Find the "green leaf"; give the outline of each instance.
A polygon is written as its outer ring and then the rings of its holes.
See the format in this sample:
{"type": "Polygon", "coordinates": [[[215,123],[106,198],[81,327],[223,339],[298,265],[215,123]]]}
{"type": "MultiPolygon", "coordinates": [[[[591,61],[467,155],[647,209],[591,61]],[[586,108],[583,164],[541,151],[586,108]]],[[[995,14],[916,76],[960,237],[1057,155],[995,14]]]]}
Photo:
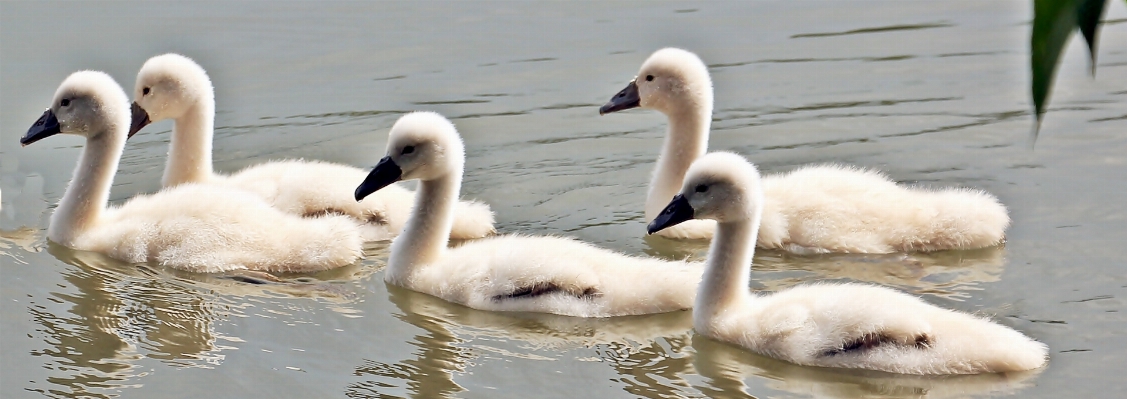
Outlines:
{"type": "Polygon", "coordinates": [[[1091,65],[1091,74],[1095,76],[1097,52],[1096,48],[1098,41],[1098,28],[1107,2],[1103,0],[1082,1],[1078,9],[1078,20],[1079,28],[1088,46],[1091,65]]]}
{"type": "Polygon", "coordinates": [[[1034,129],[1034,141],[1037,135],[1042,118],[1048,104],[1050,89],[1054,80],[1059,59],[1072,33],[1079,28],[1088,44],[1092,71],[1095,71],[1096,48],[1098,37],[1097,29],[1107,0],[1034,0],[1034,15],[1030,46],[1032,79],[1031,90],[1035,109],[1036,125],[1034,129]]]}

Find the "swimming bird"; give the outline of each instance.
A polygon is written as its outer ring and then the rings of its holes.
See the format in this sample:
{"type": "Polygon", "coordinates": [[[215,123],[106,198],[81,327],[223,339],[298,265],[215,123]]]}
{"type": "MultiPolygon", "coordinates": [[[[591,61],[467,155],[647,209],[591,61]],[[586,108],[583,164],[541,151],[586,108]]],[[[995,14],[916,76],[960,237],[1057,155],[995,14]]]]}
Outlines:
{"type": "Polygon", "coordinates": [[[358,225],[346,216],[303,218],[281,212],[249,192],[218,186],[185,184],[150,195],[138,195],[118,207],[107,206],[111,187],[129,131],[131,106],[122,88],[105,73],[81,70],[67,77],[54,95],[51,105],[19,141],[25,146],[57,134],[71,134],[85,137],[86,143],[72,179],[51,218],[47,233],[49,239],[68,248],[98,252],[126,262],[148,262],[192,272],[216,272],[243,269],[277,272],[308,272],[338,267],[354,263],[361,254],[362,242],[358,225]]]}
{"type": "MultiPolygon", "coordinates": [[[[952,249],[970,249],[994,246],[1004,242],[1005,232],[1010,222],[1006,208],[992,195],[980,190],[957,188],[933,190],[898,185],[880,172],[854,167],[830,164],[805,166],[788,173],[764,176],[762,184],[766,197],[762,227],[757,240],[758,246],[800,253],[886,253],[904,251],[934,251],[952,249]]],[[[600,109],[601,115],[637,107],[658,110],[668,117],[669,127],[650,185],[644,213],[648,219],[655,218],[667,199],[676,193],[690,164],[706,152],[713,107],[713,87],[706,66],[695,54],[681,49],[665,48],[653,53],[643,64],[635,79],[600,109]]],[[[664,237],[690,239],[710,239],[715,229],[712,220],[692,220],[658,233],[664,237]]]]}
{"type": "MultiPolygon", "coordinates": [[[[190,182],[220,184],[251,191],[284,212],[305,216],[328,214],[344,214],[361,222],[365,239],[371,241],[390,239],[399,233],[409,214],[415,193],[397,185],[388,188],[358,204],[351,196],[355,181],[363,179],[367,172],[351,166],[321,161],[291,160],[274,161],[257,164],[230,175],[216,174],[211,166],[215,108],[214,91],[206,71],[193,60],[178,54],[164,54],[149,59],[138,72],[134,92],[132,134],[152,122],[167,119],[174,120],[168,159],[162,180],[163,188],[190,182]]],[[[474,201],[461,201],[456,205],[454,226],[450,237],[457,239],[470,239],[483,237],[494,233],[494,217],[488,205],[474,201]]]]}
{"type": "Polygon", "coordinates": [[[751,242],[759,230],[766,199],[760,176],[755,167],[738,154],[709,153],[693,163],[687,172],[679,192],[646,228],[651,234],[690,220],[708,219],[716,221],[716,232],[710,247],[693,311],[694,330],[699,334],[748,349],[759,354],[803,365],[868,369],[903,374],[973,374],[1028,370],[1044,366],[1048,347],[1012,329],[983,318],[931,305],[914,296],[879,286],[848,283],[822,283],[806,284],[765,295],[756,295],[749,292],[750,267],[755,249],[751,242]]]}
{"type": "Polygon", "coordinates": [[[420,181],[412,213],[402,234],[394,239],[385,274],[386,282],[476,309],[498,311],[526,311],[585,317],[601,317],[658,313],[687,309],[691,306],[702,269],[700,264],[629,256],[564,237],[512,235],[496,236],[468,242],[454,248],[447,248],[449,232],[462,178],[465,160],[464,145],[453,124],[437,113],[416,112],[402,116],[391,128],[386,155],[355,190],[355,199],[359,200],[397,181],[416,179],[420,181]]]}

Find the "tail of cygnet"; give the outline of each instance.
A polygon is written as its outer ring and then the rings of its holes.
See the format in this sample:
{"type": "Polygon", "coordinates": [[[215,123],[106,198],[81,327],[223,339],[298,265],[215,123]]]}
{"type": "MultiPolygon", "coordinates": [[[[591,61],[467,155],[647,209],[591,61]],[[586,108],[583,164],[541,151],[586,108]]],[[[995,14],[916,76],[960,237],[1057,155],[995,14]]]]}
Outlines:
{"type": "Polygon", "coordinates": [[[928,193],[934,208],[934,213],[920,216],[928,220],[920,220],[921,227],[919,236],[904,241],[902,251],[930,251],[954,249],[974,249],[995,246],[1005,242],[1005,230],[1011,225],[1006,207],[994,196],[981,190],[969,189],[947,189],[928,193]]]}
{"type": "Polygon", "coordinates": [[[489,205],[475,201],[462,200],[455,203],[454,218],[451,231],[451,239],[473,239],[486,237],[495,234],[494,223],[495,225],[494,215],[489,205]]]}
{"type": "Polygon", "coordinates": [[[343,266],[353,263],[362,255],[363,240],[356,222],[347,216],[335,215],[328,215],[313,219],[310,229],[304,236],[308,238],[304,245],[293,248],[295,261],[293,272],[303,272],[325,270],[343,266]]]}
{"type": "Polygon", "coordinates": [[[358,226],[348,217],[336,215],[308,218],[289,215],[282,217],[265,216],[260,219],[252,217],[244,220],[229,220],[227,224],[219,225],[187,223],[173,219],[147,229],[139,229],[138,238],[131,240],[135,245],[114,247],[115,257],[136,262],[154,261],[161,265],[192,272],[211,273],[243,269],[271,272],[312,272],[350,265],[362,255],[362,241],[358,226]],[[155,249],[159,249],[156,254],[149,254],[155,249]]]}
{"type": "Polygon", "coordinates": [[[935,324],[937,337],[928,351],[945,360],[938,362],[930,362],[931,368],[925,371],[942,374],[968,374],[1010,372],[1033,370],[1044,366],[1048,360],[1048,348],[1045,344],[1032,339],[1015,330],[977,316],[958,317],[935,324]]]}

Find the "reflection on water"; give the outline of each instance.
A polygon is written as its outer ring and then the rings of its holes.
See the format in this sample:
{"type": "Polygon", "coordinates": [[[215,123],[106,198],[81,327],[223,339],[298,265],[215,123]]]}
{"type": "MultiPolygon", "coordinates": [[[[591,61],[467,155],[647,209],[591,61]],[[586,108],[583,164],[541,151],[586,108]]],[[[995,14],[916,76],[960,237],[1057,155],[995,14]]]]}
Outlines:
{"type": "Polygon", "coordinates": [[[607,363],[624,377],[620,381],[626,390],[634,394],[652,397],[644,392],[667,392],[673,387],[665,382],[677,379],[667,373],[683,371],[688,362],[678,354],[688,342],[692,314],[684,312],[644,316],[601,319],[589,319],[543,314],[480,311],[447,302],[435,297],[388,285],[389,299],[402,311],[396,317],[425,331],[408,342],[415,347],[415,358],[392,364],[368,358],[354,372],[367,380],[351,384],[346,390],[349,397],[382,397],[379,393],[391,388],[406,391],[410,396],[420,398],[451,397],[465,389],[455,381],[456,375],[472,373],[475,363],[487,358],[509,358],[530,361],[556,361],[565,353],[576,351],[583,352],[582,360],[607,363]]]}
{"type": "Polygon", "coordinates": [[[72,267],[60,271],[68,285],[51,293],[48,300],[65,308],[64,313],[57,312],[55,305],[31,302],[27,309],[48,346],[32,351],[31,355],[45,358],[43,367],[50,371],[46,380],[59,386],[46,390],[32,387],[26,389],[50,396],[107,398],[115,396],[123,389],[140,387],[151,370],[138,364],[143,358],[155,359],[173,368],[213,368],[221,365],[226,355],[222,352],[235,349],[244,340],[218,332],[215,323],[235,317],[245,317],[246,297],[313,297],[334,303],[341,313],[355,313],[348,303],[353,293],[321,278],[346,279],[369,274],[356,267],[338,269],[327,275],[304,276],[293,279],[276,276],[245,274],[203,275],[144,265],[129,265],[97,253],[73,250],[50,242],[46,247],[49,253],[72,267]]]}
{"type": "MultiPolygon", "coordinates": [[[[473,356],[470,350],[459,346],[467,341],[447,329],[443,319],[421,314],[407,312],[396,316],[400,319],[404,320],[424,330],[423,334],[416,336],[407,343],[415,348],[412,352],[418,356],[413,359],[403,360],[397,363],[387,363],[379,360],[365,359],[363,363],[355,368],[355,374],[363,378],[374,378],[376,379],[353,383],[346,388],[346,396],[352,398],[381,398],[386,397],[380,392],[386,392],[391,388],[400,388],[396,391],[405,391],[413,397],[422,398],[446,398],[465,390],[453,380],[453,374],[464,372],[467,364],[473,356]]],[[[423,308],[429,305],[436,306],[441,300],[388,285],[394,299],[412,295],[431,298],[433,302],[416,306],[414,308],[423,308]]],[[[397,305],[402,302],[395,301],[397,305]]]]}
{"type": "Polygon", "coordinates": [[[76,266],[63,271],[63,277],[76,291],[53,292],[51,301],[69,307],[64,314],[53,314],[47,306],[33,302],[27,310],[42,327],[40,331],[49,347],[34,351],[31,355],[45,358],[43,367],[52,371],[48,381],[61,386],[50,388],[66,396],[113,397],[112,391],[138,386],[146,371],[139,369],[135,363],[143,357],[140,347],[150,356],[178,367],[209,367],[221,362],[223,347],[216,345],[217,337],[211,327],[215,314],[214,303],[204,298],[197,292],[157,279],[141,268],[131,268],[99,254],[74,251],[51,243],[47,250],[66,263],[76,266]]]}
{"type": "Polygon", "coordinates": [[[583,319],[549,315],[479,311],[447,302],[431,296],[388,285],[391,300],[400,310],[396,317],[422,330],[410,340],[412,358],[391,362],[367,358],[352,371],[360,379],[346,387],[346,396],[353,398],[380,398],[394,396],[425,398],[457,397],[468,389],[458,380],[469,379],[489,362],[498,359],[519,359],[526,362],[556,362],[574,356],[575,360],[605,364],[618,377],[609,379],[631,396],[652,398],[715,397],[757,397],[757,391],[779,391],[801,396],[833,398],[879,397],[898,398],[953,398],[1012,393],[1027,387],[1042,370],[1014,373],[961,376],[909,376],[859,370],[833,369],[800,366],[757,355],[742,349],[691,333],[691,312],[682,312],[660,315],[603,319],[583,319]]]}
{"type": "Polygon", "coordinates": [[[16,264],[26,265],[27,263],[23,258],[24,254],[31,252],[38,252],[38,250],[45,242],[40,234],[39,230],[25,226],[10,231],[4,230],[0,230],[0,259],[12,262],[16,264]]]}
{"type": "Polygon", "coordinates": [[[1023,372],[957,376],[910,376],[858,370],[805,367],[761,356],[735,348],[730,345],[697,335],[693,337],[691,350],[695,353],[694,366],[708,384],[700,390],[713,397],[756,397],[756,389],[768,388],[793,394],[800,397],[845,398],[879,397],[884,398],[957,398],[1014,393],[1031,385],[1041,369],[1023,372]]]}
{"type": "Polygon", "coordinates": [[[933,253],[896,254],[884,255],[838,255],[796,256],[781,252],[757,251],[753,276],[768,290],[777,290],[804,282],[823,280],[850,280],[890,286],[916,294],[926,294],[955,299],[965,299],[975,291],[981,290],[980,284],[998,281],[1005,264],[1005,247],[993,247],[966,251],[945,251],[933,253]]]}
{"type": "MultiPolygon", "coordinates": [[[[1004,245],[973,250],[902,254],[839,254],[797,255],[781,251],[756,249],[752,277],[753,288],[775,291],[806,282],[826,280],[855,281],[890,286],[916,294],[926,294],[956,300],[966,299],[974,292],[981,289],[980,284],[998,281],[1006,262],[1006,250],[1004,245]]],[[[648,247],[645,251],[648,255],[672,259],[686,259],[702,260],[706,258],[709,243],[705,241],[672,240],[655,236],[648,236],[644,239],[648,247]]]]}

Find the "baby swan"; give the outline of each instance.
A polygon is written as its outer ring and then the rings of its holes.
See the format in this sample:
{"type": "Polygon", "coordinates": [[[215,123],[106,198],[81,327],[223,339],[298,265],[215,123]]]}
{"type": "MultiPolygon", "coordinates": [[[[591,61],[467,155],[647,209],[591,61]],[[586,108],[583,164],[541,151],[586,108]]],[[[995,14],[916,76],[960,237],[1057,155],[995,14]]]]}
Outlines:
{"type": "MultiPolygon", "coordinates": [[[[414,193],[399,186],[392,186],[362,202],[355,202],[351,196],[355,182],[363,179],[367,172],[355,167],[327,162],[296,160],[273,161],[252,166],[229,176],[214,173],[212,169],[212,151],[215,105],[213,88],[207,72],[192,60],[179,54],[165,54],[149,59],[138,73],[134,92],[133,121],[130,132],[134,133],[153,121],[171,119],[175,121],[172,134],[169,155],[162,181],[164,188],[190,182],[220,184],[251,191],[284,212],[304,216],[315,216],[325,214],[344,214],[361,222],[365,239],[370,241],[391,239],[400,231],[409,215],[414,193]]],[[[494,217],[487,204],[471,201],[457,203],[451,237],[457,239],[472,239],[494,234],[494,217]]]]}
{"type": "Polygon", "coordinates": [[[1047,347],[1014,330],[982,318],[933,306],[916,297],[883,287],[859,284],[809,284],[780,291],[760,297],[749,292],[750,268],[755,247],[749,244],[759,228],[765,201],[759,175],[755,167],[739,156],[731,153],[711,153],[691,164],[679,193],[647,227],[653,233],[691,219],[710,219],[718,222],[693,311],[693,323],[697,333],[746,348],[760,354],[803,365],[870,369],[903,374],[971,374],[1027,370],[1040,367],[1046,363],[1047,347]]]}
{"type": "Polygon", "coordinates": [[[585,317],[603,317],[668,312],[690,308],[702,270],[700,264],[628,256],[566,238],[505,235],[467,242],[457,248],[446,248],[454,207],[460,189],[465,159],[463,142],[454,126],[438,113],[416,112],[401,117],[391,129],[386,155],[354,191],[357,201],[399,180],[420,179],[413,211],[404,230],[393,242],[385,276],[387,282],[476,309],[498,311],[526,311],[585,317]]]}
{"type": "Polygon", "coordinates": [[[58,133],[85,136],[86,143],[72,179],[51,218],[47,234],[49,239],[69,248],[98,252],[126,262],[150,262],[191,272],[217,272],[240,269],[280,272],[301,272],[328,269],[351,264],[360,257],[362,242],[357,224],[342,215],[306,219],[284,213],[245,191],[213,186],[187,184],[146,196],[136,196],[119,207],[107,207],[111,186],[127,137],[130,121],[129,101],[122,88],[103,72],[81,71],[70,75],[57,90],[51,105],[19,141],[25,146],[58,133]]]}
{"type": "MultiPolygon", "coordinates": [[[[1010,221],[1005,208],[995,197],[979,190],[962,189],[928,190],[900,186],[879,172],[838,165],[805,166],[790,173],[764,177],[761,183],[766,196],[762,226],[757,240],[758,246],[800,253],[887,253],[901,251],[928,251],[981,248],[1001,244],[1010,221]]],[[[678,191],[689,165],[706,152],[713,107],[713,88],[706,66],[695,54],[681,49],[667,48],[656,52],[647,59],[635,79],[599,110],[601,114],[639,107],[658,110],[668,117],[669,129],[651,181],[644,211],[648,220],[656,217],[667,200],[678,191]]],[[[691,220],[658,233],[669,238],[711,239],[715,230],[713,221],[691,220]]]]}

